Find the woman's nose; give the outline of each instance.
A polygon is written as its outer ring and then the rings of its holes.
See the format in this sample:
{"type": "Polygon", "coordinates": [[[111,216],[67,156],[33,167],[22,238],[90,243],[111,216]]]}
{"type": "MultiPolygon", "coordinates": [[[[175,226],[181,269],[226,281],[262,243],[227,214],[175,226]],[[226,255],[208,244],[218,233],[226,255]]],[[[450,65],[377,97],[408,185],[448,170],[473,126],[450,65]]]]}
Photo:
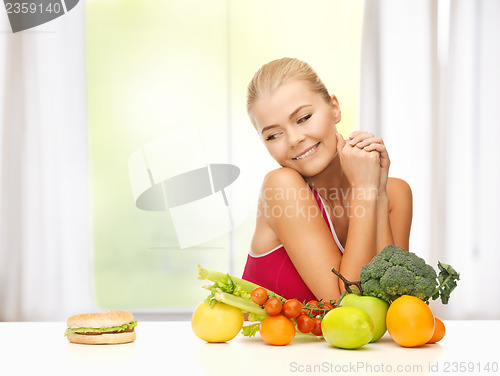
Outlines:
{"type": "Polygon", "coordinates": [[[295,129],[293,130],[289,130],[288,133],[288,139],[289,145],[293,147],[301,143],[305,138],[305,135],[300,131],[295,129]]]}

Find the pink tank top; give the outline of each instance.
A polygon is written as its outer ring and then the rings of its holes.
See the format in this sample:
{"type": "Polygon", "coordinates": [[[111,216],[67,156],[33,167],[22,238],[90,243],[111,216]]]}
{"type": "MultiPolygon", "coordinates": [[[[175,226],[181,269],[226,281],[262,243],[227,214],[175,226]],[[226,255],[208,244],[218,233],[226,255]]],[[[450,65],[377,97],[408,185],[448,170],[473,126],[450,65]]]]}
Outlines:
{"type": "MultiPolygon", "coordinates": [[[[250,250],[242,277],[244,279],[264,287],[288,299],[295,298],[301,302],[317,299],[304,282],[297,271],[282,244],[275,248],[261,255],[255,255],[250,250]]],[[[321,211],[323,217],[329,227],[332,234],[341,254],[345,251],[336,234],[332,223],[328,213],[320,196],[314,189],[311,189],[321,211]]]]}

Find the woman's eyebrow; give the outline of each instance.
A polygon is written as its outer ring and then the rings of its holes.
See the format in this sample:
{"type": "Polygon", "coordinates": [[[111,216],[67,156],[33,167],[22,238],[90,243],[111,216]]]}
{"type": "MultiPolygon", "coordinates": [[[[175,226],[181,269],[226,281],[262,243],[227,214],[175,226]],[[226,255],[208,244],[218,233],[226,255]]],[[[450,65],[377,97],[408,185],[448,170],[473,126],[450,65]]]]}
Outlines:
{"type": "Polygon", "coordinates": [[[304,107],[313,106],[309,104],[305,104],[300,106],[290,114],[289,119],[293,118],[301,109],[306,108],[304,107]]]}
{"type": "Polygon", "coordinates": [[[261,134],[262,134],[266,131],[270,129],[278,127],[278,125],[276,124],[271,125],[267,126],[262,129],[261,134]]]}

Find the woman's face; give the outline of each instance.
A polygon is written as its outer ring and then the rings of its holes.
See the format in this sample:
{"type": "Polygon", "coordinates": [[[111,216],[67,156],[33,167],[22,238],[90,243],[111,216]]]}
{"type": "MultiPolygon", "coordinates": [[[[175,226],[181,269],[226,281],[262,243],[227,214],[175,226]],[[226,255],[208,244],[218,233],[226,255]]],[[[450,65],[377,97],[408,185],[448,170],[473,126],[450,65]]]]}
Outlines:
{"type": "Polygon", "coordinates": [[[292,168],[299,172],[304,178],[315,176],[325,169],[335,157],[337,144],[336,135],[336,125],[340,120],[340,109],[334,95],[330,102],[326,102],[323,96],[312,91],[306,82],[302,80],[292,80],[281,85],[273,92],[258,99],[254,104],[251,111],[258,132],[271,156],[282,166],[292,168]]]}

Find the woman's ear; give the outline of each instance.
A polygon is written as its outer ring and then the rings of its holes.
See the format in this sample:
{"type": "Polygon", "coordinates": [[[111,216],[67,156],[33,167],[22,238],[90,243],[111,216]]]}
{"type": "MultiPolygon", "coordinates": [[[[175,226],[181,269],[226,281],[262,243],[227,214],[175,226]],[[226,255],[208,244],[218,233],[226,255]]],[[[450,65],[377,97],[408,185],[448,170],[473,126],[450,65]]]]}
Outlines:
{"type": "Polygon", "coordinates": [[[331,101],[334,113],[335,123],[336,124],[340,122],[341,118],[341,111],[338,100],[335,95],[332,94],[331,97],[331,101]]]}

